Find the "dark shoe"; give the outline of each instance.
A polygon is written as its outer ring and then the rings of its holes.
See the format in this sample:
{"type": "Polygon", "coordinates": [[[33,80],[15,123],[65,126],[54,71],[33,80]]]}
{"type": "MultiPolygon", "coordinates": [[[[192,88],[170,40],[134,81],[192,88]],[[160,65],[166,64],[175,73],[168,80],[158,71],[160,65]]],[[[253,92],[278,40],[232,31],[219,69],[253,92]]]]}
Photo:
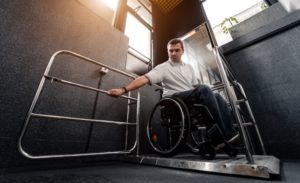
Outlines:
{"type": "Polygon", "coordinates": [[[215,150],[218,152],[221,152],[222,150],[226,145],[226,144],[230,146],[235,146],[240,143],[240,137],[238,133],[236,134],[228,140],[225,141],[227,142],[223,142],[215,146],[215,150]]]}
{"type": "Polygon", "coordinates": [[[228,144],[232,146],[237,145],[239,142],[240,144],[240,137],[238,132],[237,134],[233,136],[233,137],[226,141],[227,143],[228,144]]]}

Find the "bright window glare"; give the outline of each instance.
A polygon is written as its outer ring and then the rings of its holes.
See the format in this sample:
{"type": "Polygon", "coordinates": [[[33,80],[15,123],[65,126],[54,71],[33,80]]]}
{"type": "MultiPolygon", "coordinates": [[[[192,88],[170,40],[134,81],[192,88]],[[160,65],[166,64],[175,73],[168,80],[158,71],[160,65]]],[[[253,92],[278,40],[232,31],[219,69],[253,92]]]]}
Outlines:
{"type": "Polygon", "coordinates": [[[225,19],[238,14],[256,4],[262,1],[263,0],[206,0],[203,4],[206,13],[211,25],[213,27],[219,24],[225,19]]]}
{"type": "Polygon", "coordinates": [[[113,10],[116,10],[118,2],[118,0],[101,0],[101,1],[113,10]]]}
{"type": "Polygon", "coordinates": [[[149,58],[150,58],[150,47],[151,33],[149,29],[147,28],[133,16],[129,13],[128,12],[127,17],[126,24],[125,33],[129,38],[129,45],[141,53],[145,56],[149,58]]]}

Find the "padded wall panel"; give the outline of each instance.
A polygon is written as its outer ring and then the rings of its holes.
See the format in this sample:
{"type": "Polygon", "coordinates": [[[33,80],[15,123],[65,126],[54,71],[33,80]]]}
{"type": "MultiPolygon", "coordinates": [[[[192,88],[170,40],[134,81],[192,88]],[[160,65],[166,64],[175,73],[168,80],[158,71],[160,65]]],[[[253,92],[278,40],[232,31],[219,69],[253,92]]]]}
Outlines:
{"type": "MultiPolygon", "coordinates": [[[[17,150],[17,141],[27,113],[43,73],[52,54],[59,50],[64,49],[73,51],[124,71],[128,44],[128,38],[116,29],[112,28],[110,24],[75,0],[47,0],[43,1],[35,0],[24,1],[16,0],[2,0],[0,4],[0,59],[1,63],[0,82],[0,127],[1,160],[0,167],[10,167],[40,164],[52,164],[52,161],[30,161],[21,156],[17,150]]],[[[121,121],[126,119],[123,107],[125,103],[118,104],[111,98],[103,96],[96,98],[96,92],[77,89],[57,83],[46,82],[45,88],[42,93],[35,112],[89,118],[101,118],[121,121]]],[[[40,154],[57,153],[86,152],[89,141],[88,137],[90,133],[102,133],[98,128],[92,128],[89,123],[67,122],[38,119],[31,123],[31,129],[25,136],[25,147],[32,152],[40,154]]],[[[97,66],[85,63],[72,57],[60,55],[50,74],[94,87],[99,87],[100,77],[97,66]]],[[[129,80],[119,75],[110,73],[102,78],[107,83],[102,88],[107,89],[122,85],[129,80]]],[[[112,138],[112,143],[121,146],[119,141],[123,139],[123,135],[117,132],[112,138]]],[[[104,149],[110,146],[109,142],[104,142],[104,149]]],[[[108,128],[104,131],[110,131],[115,129],[108,128]]],[[[61,161],[53,161],[56,163],[61,161]]]]}
{"type": "Polygon", "coordinates": [[[300,68],[300,64],[299,60],[300,56],[299,49],[300,43],[299,39],[300,27],[295,22],[299,21],[300,13],[296,12],[268,25],[267,25],[224,46],[223,50],[228,53],[226,56],[238,80],[243,85],[248,97],[262,135],[268,153],[283,158],[299,158],[300,152],[300,144],[298,140],[300,136],[300,97],[300,76],[299,72],[300,68]],[[284,31],[259,41],[255,41],[251,44],[241,49],[236,50],[235,48],[247,44],[249,40],[257,40],[261,37],[284,26],[287,26],[294,25],[284,31]]]}

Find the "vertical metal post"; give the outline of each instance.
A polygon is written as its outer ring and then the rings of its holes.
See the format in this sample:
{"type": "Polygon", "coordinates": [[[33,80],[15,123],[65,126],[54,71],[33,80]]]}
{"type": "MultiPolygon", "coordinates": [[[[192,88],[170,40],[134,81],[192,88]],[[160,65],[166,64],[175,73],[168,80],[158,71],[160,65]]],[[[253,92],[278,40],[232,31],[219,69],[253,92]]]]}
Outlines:
{"type": "Polygon", "coordinates": [[[25,152],[22,148],[22,139],[24,136],[28,125],[31,118],[31,114],[32,114],[38,99],[41,93],[45,82],[45,77],[43,76],[48,75],[48,74],[54,61],[54,59],[58,54],[59,56],[60,52],[56,52],[56,53],[52,55],[48,64],[46,68],[42,78],[40,82],[36,93],[34,97],[33,101],[27,114],[27,117],[23,128],[20,135],[18,142],[18,146],[20,153],[25,152]]]}
{"type": "Polygon", "coordinates": [[[136,155],[139,156],[140,144],[139,135],[140,129],[139,131],[140,125],[139,121],[140,117],[140,89],[138,89],[137,92],[137,99],[136,114],[136,140],[137,144],[136,155]]]}
{"type": "MultiPolygon", "coordinates": [[[[126,119],[126,123],[129,123],[130,113],[131,100],[129,98],[127,101],[127,110],[126,119]]],[[[125,137],[125,149],[129,148],[128,147],[128,126],[126,126],[125,137]]],[[[131,92],[128,92],[128,97],[131,97],[131,92]]]]}

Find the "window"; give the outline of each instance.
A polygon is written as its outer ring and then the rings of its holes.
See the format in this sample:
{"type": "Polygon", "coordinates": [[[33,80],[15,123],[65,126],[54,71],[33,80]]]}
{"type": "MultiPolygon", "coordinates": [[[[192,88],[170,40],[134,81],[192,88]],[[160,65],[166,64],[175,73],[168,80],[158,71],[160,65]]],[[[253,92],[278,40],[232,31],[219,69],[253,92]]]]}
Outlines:
{"type": "Polygon", "coordinates": [[[187,63],[191,64],[200,83],[212,86],[221,81],[220,75],[213,51],[206,25],[202,24],[192,31],[187,34],[181,38],[183,41],[185,50],[185,54],[183,56],[182,60],[187,63]]]}
{"type": "Polygon", "coordinates": [[[151,26],[152,26],[152,6],[150,2],[151,1],[143,0],[128,0],[127,3],[127,5],[139,15],[145,22],[151,26]]]}
{"type": "Polygon", "coordinates": [[[101,1],[110,8],[114,11],[117,9],[118,1],[119,0],[99,0],[101,1]]]}
{"type": "Polygon", "coordinates": [[[126,66],[127,70],[136,74],[141,75],[147,72],[152,65],[152,12],[152,8],[151,4],[149,0],[127,0],[127,15],[125,29],[125,33],[129,38],[129,47],[126,66]]]}
{"type": "Polygon", "coordinates": [[[83,5],[89,9],[97,15],[101,17],[107,21],[107,22],[112,23],[114,15],[114,11],[116,10],[117,6],[118,0],[78,0],[78,2],[79,2],[83,5]]]}
{"type": "MultiPolygon", "coordinates": [[[[98,15],[106,19],[108,22],[113,23],[115,16],[123,16],[126,15],[126,21],[125,25],[124,34],[129,37],[129,45],[127,58],[126,69],[131,72],[141,75],[147,72],[152,65],[152,34],[153,30],[152,23],[152,4],[150,0],[127,0],[127,4],[125,4],[125,1],[115,0],[77,0],[92,10],[98,15]],[[122,15],[116,15],[119,2],[122,14],[122,15]],[[124,15],[123,14],[123,9],[127,10],[124,15]]],[[[123,30],[123,25],[122,23],[120,30],[123,30]]]]}
{"type": "Polygon", "coordinates": [[[129,46],[131,47],[138,52],[143,56],[147,58],[150,58],[151,36],[151,31],[145,26],[140,22],[133,16],[129,13],[128,12],[127,17],[125,31],[125,36],[126,34],[129,38],[129,46]]]}
{"type": "Polygon", "coordinates": [[[267,8],[267,4],[262,0],[221,0],[223,1],[217,0],[204,0],[203,5],[205,11],[215,35],[218,45],[222,45],[232,40],[228,29],[234,25],[247,19],[261,11],[266,8],[267,8]]]}

